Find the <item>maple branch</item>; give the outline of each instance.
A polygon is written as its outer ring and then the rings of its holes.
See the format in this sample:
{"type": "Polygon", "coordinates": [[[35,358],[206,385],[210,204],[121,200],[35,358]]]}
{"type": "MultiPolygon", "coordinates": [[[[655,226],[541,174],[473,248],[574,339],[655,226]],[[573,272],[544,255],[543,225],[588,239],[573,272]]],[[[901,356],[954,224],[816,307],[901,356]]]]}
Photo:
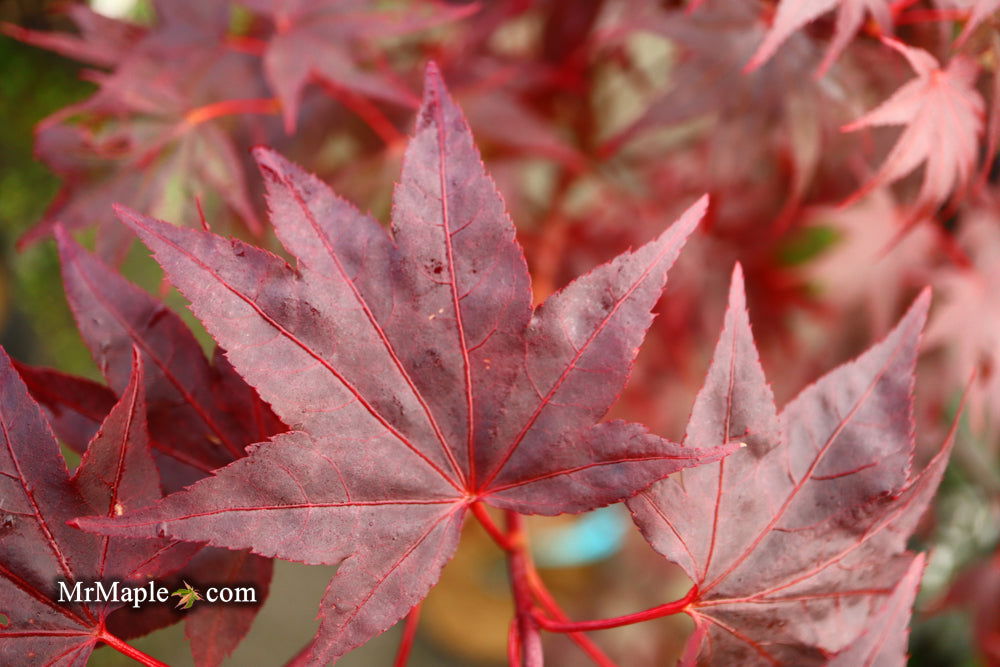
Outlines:
{"type": "Polygon", "coordinates": [[[148,667],[168,667],[170,666],[150,656],[113,635],[104,629],[98,637],[98,639],[119,652],[148,667]]]}
{"type": "Polygon", "coordinates": [[[531,594],[527,582],[528,560],[524,544],[523,516],[511,510],[506,510],[505,515],[508,540],[514,548],[508,554],[508,565],[515,606],[515,617],[517,645],[508,647],[508,653],[514,653],[516,648],[516,655],[511,656],[510,664],[522,664],[522,660],[528,664],[540,664],[539,628],[532,614],[533,607],[531,594]]]}
{"type": "Polygon", "coordinates": [[[507,655],[508,663],[509,667],[521,667],[522,663],[521,656],[521,645],[518,620],[516,616],[511,621],[508,632],[507,655]]]}
{"type": "Polygon", "coordinates": [[[541,628],[551,632],[568,633],[607,629],[629,625],[683,612],[697,596],[699,591],[695,584],[684,597],[678,600],[635,613],[612,618],[575,622],[568,622],[550,618],[546,616],[537,609],[533,610],[534,619],[541,628]]]}
{"type": "Polygon", "coordinates": [[[366,98],[346,88],[336,85],[332,82],[318,78],[317,81],[323,90],[334,99],[356,115],[377,135],[389,146],[398,145],[405,140],[402,134],[376,105],[366,98]]]}
{"type": "Polygon", "coordinates": [[[419,603],[411,609],[405,620],[403,635],[401,639],[394,664],[394,667],[406,667],[415,637],[421,612],[421,603],[419,603]]]}
{"type": "MultiPolygon", "coordinates": [[[[569,619],[545,585],[533,564],[529,562],[529,566],[526,571],[527,581],[529,587],[534,596],[555,620],[568,623],[569,619]]],[[[615,663],[588,637],[581,632],[570,632],[566,635],[575,643],[600,667],[617,667],[615,663]]]]}
{"type": "MultiPolygon", "coordinates": [[[[504,533],[493,521],[481,503],[475,503],[472,507],[472,512],[499,546],[508,553],[509,561],[518,560],[516,572],[522,580],[514,583],[515,569],[511,564],[512,581],[516,602],[519,589],[528,593],[529,603],[532,596],[538,599],[551,615],[562,621],[569,620],[542,581],[527,551],[523,530],[520,525],[520,516],[513,512],[507,514],[508,527],[511,526],[510,514],[515,514],[518,518],[510,532],[504,533]]],[[[566,635],[575,643],[600,667],[617,667],[615,663],[592,641],[582,633],[571,632],[566,635]]],[[[510,630],[508,651],[515,651],[514,645],[516,641],[518,661],[509,660],[510,664],[520,664],[520,632],[518,628],[518,619],[516,616],[510,630]]]]}

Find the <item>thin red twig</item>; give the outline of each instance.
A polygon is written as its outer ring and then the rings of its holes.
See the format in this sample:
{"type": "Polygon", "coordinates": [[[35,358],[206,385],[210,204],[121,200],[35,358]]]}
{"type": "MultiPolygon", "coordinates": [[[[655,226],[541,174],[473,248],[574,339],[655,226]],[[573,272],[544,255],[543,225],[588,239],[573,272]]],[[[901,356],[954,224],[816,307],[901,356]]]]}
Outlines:
{"type": "Polygon", "coordinates": [[[419,603],[411,609],[405,620],[403,635],[401,639],[394,664],[394,667],[406,667],[415,637],[419,621],[421,610],[421,604],[419,603]]]}
{"type": "MultiPolygon", "coordinates": [[[[527,582],[534,596],[541,604],[547,613],[556,620],[562,622],[570,622],[568,617],[544,584],[533,565],[530,563],[526,571],[527,582]]],[[[591,639],[581,632],[570,632],[566,635],[575,643],[600,667],[617,667],[616,663],[607,656],[591,639]]]]}
{"type": "Polygon", "coordinates": [[[280,101],[276,98],[250,98],[246,99],[230,99],[198,107],[187,112],[184,117],[185,124],[190,127],[221,117],[229,115],[254,114],[260,114],[271,115],[279,113],[281,108],[280,101]]]}
{"type": "Polygon", "coordinates": [[[513,547],[512,551],[508,552],[508,564],[515,607],[515,621],[518,625],[519,660],[528,667],[542,664],[542,653],[539,628],[532,614],[533,607],[532,596],[527,583],[527,559],[523,526],[523,517],[516,512],[509,510],[505,512],[507,538],[513,547]]]}
{"type": "Polygon", "coordinates": [[[324,79],[319,79],[318,82],[326,93],[356,115],[363,121],[389,146],[398,144],[404,140],[404,136],[376,105],[365,97],[348,89],[334,84],[324,79]]]}

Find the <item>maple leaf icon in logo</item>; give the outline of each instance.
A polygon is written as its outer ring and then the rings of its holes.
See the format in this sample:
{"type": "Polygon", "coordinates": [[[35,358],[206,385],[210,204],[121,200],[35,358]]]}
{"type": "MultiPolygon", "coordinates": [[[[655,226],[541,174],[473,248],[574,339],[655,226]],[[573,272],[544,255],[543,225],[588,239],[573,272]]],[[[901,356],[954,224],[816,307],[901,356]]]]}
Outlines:
{"type": "Polygon", "coordinates": [[[184,587],[172,592],[171,597],[175,596],[179,597],[179,601],[175,607],[176,608],[190,609],[196,601],[200,601],[203,599],[198,591],[185,581],[183,581],[184,587]]]}

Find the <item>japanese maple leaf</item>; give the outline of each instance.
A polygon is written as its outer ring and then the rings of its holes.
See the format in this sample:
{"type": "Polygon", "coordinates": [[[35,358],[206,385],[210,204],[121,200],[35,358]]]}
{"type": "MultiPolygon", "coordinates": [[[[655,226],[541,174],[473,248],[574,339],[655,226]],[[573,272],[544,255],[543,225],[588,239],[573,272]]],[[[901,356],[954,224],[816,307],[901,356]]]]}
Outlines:
{"type": "MultiPolygon", "coordinates": [[[[106,214],[112,204],[122,200],[153,214],[177,211],[173,201],[180,193],[184,202],[211,195],[210,206],[218,200],[254,234],[261,231],[254,206],[246,190],[244,160],[237,147],[240,132],[224,132],[213,119],[220,113],[219,103],[252,105],[244,110],[273,113],[278,103],[264,99],[268,94],[256,57],[228,48],[224,41],[231,20],[228,2],[169,1],[156,3],[157,22],[153,28],[142,30],[106,19],[96,19],[84,11],[72,14],[89,27],[79,39],[64,34],[9,30],[15,36],[42,47],[75,54],[59,45],[75,44],[84,61],[114,66],[113,71],[89,70],[83,74],[100,87],[89,99],[62,109],[40,123],[36,138],[36,154],[63,179],[63,186],[42,221],[21,238],[22,246],[48,236],[57,221],[73,229],[100,225],[99,250],[104,257],[120,260],[133,239],[106,214]]],[[[193,202],[182,217],[194,225],[198,218],[193,202]]],[[[242,127],[251,123],[250,114],[238,118],[242,127]]]]}
{"type": "MultiPolygon", "coordinates": [[[[63,179],[63,186],[42,220],[19,240],[21,247],[49,236],[58,222],[73,230],[99,225],[98,249],[104,257],[120,261],[133,237],[106,215],[112,203],[123,200],[152,213],[178,210],[170,195],[187,194],[190,198],[216,196],[253,234],[262,231],[246,185],[245,168],[237,146],[239,132],[225,132],[200,110],[218,101],[220,91],[253,99],[256,89],[251,79],[240,86],[246,55],[230,53],[227,57],[201,59],[199,78],[193,78],[183,69],[163,73],[160,61],[142,56],[127,61],[112,74],[100,77],[101,90],[85,102],[61,110],[41,123],[36,136],[36,154],[63,179]]],[[[192,225],[198,220],[195,204],[181,206],[184,221],[192,225]]]]}
{"type": "Polygon", "coordinates": [[[139,349],[147,369],[145,387],[153,446],[158,458],[171,461],[162,463],[166,488],[171,492],[242,456],[245,447],[283,429],[255,392],[234,374],[220,351],[210,364],[200,345],[181,318],[166,306],[79,246],[63,229],[56,232],[66,296],[82,337],[111,390],[119,394],[128,381],[132,347],[139,349]]]}
{"type": "Polygon", "coordinates": [[[925,292],[889,336],[856,360],[829,373],[790,402],[778,416],[753,343],[739,268],[734,274],[724,326],[704,387],[698,394],[684,444],[702,447],[739,438],[749,446],[717,463],[694,468],[656,484],[627,501],[636,522],[655,550],[680,565],[695,583],[696,595],[686,610],[698,627],[686,652],[715,664],[817,664],[848,647],[865,629],[912,566],[915,557],[905,551],[906,541],[940,481],[953,441],[953,432],[943,449],[919,475],[909,476],[914,444],[911,395],[918,338],[930,299],[925,292]]]}
{"type": "MultiPolygon", "coordinates": [[[[235,372],[218,349],[209,362],[191,331],[173,311],[80,247],[61,228],[56,231],[66,295],[78,327],[97,364],[112,390],[120,393],[128,380],[131,350],[138,349],[147,369],[144,379],[153,449],[166,491],[176,491],[241,456],[246,446],[285,429],[270,409],[235,372]]],[[[184,617],[188,637],[199,637],[190,645],[199,665],[217,664],[236,647],[248,630],[260,606],[211,605],[202,607],[184,617]]],[[[199,552],[184,569],[184,575],[198,583],[255,585],[260,600],[266,595],[272,571],[271,561],[248,553],[208,548],[199,552]]],[[[67,431],[85,417],[93,418],[93,404],[104,399],[108,389],[63,377],[52,377],[50,373],[42,379],[57,381],[48,384],[45,404],[63,416],[55,422],[67,431]]],[[[129,638],[178,621],[179,617],[152,606],[137,613],[125,609],[109,619],[109,625],[120,637],[129,638]]]]}
{"type": "Polygon", "coordinates": [[[120,580],[140,583],[166,569],[175,569],[190,556],[190,546],[161,540],[150,541],[94,536],[66,526],[68,520],[85,512],[116,517],[128,509],[149,504],[160,497],[157,471],[150,454],[145,427],[141,361],[136,357],[133,375],[121,397],[90,444],[75,474],[71,477],[41,410],[31,399],[5,352],[0,351],[0,516],[0,611],[9,621],[0,627],[0,662],[10,664],[82,665],[99,641],[108,641],[105,622],[115,605],[58,602],[58,580],[72,587],[74,581],[120,580]]]}
{"type": "Polygon", "coordinates": [[[947,362],[943,367],[942,402],[975,371],[976,376],[969,400],[970,425],[979,433],[996,433],[1000,426],[996,418],[1000,413],[1000,343],[1000,232],[998,228],[996,209],[971,209],[963,214],[957,240],[971,261],[972,267],[944,266],[934,274],[935,289],[940,296],[940,307],[936,308],[927,330],[927,345],[943,350],[947,362]]]}
{"type": "Polygon", "coordinates": [[[702,451],[678,447],[631,423],[598,423],[621,390],[673,261],[706,208],[700,200],[660,237],[579,279],[532,311],[528,272],[511,223],[477,153],[465,121],[432,66],[428,69],[424,100],[395,195],[392,237],[376,222],[334,195],[322,182],[267,150],[258,150],[275,231],[286,249],[299,259],[295,269],[268,252],[208,232],[180,228],[121,209],[121,216],[151,249],[238,370],[293,430],[253,447],[248,455],[157,505],[119,520],[81,519],[78,525],[112,534],[183,539],[309,563],[341,564],[322,601],[320,629],[304,657],[313,663],[331,660],[388,628],[424,597],[455,549],[463,521],[473,502],[537,515],[580,512],[623,499],[675,470],[723,457],[735,444],[702,451]]]}
{"type": "Polygon", "coordinates": [[[146,30],[137,25],[104,16],[81,4],[75,4],[64,9],[79,31],[79,35],[63,32],[46,32],[27,29],[13,24],[0,24],[0,30],[10,36],[26,43],[53,51],[70,58],[97,66],[110,67],[120,62],[123,55],[132,49],[139,40],[146,34],[146,30]]]}
{"type": "Polygon", "coordinates": [[[424,30],[434,25],[456,19],[476,10],[476,6],[448,8],[430,3],[397,11],[376,8],[364,0],[246,0],[248,6],[268,16],[275,23],[276,31],[268,43],[264,55],[264,67],[269,84],[281,100],[286,128],[290,133],[295,128],[301,95],[311,76],[315,75],[337,86],[366,96],[407,106],[415,105],[416,101],[410,92],[389,76],[376,71],[364,60],[372,60],[371,42],[379,37],[398,36],[424,30]]]}
{"type": "Polygon", "coordinates": [[[937,0],[936,4],[964,10],[968,10],[969,14],[962,31],[954,43],[956,47],[962,46],[968,39],[979,25],[985,21],[1000,8],[1000,0],[937,0]]]}
{"type": "Polygon", "coordinates": [[[885,34],[892,31],[892,9],[890,0],[780,0],[771,28],[746,66],[746,70],[753,70],[767,62],[777,50],[795,31],[836,8],[837,14],[834,36],[817,71],[818,76],[824,74],[846,47],[862,25],[866,14],[870,14],[885,34]]]}
{"type": "MultiPolygon", "coordinates": [[[[873,330],[881,332],[889,329],[908,295],[928,280],[927,269],[939,243],[936,231],[928,225],[916,228],[904,238],[898,238],[899,228],[905,224],[905,212],[900,211],[888,190],[877,190],[864,200],[848,208],[833,206],[809,211],[809,221],[816,224],[815,229],[828,228],[835,234],[836,240],[832,246],[802,266],[802,273],[819,288],[824,303],[835,307],[840,314],[849,312],[860,304],[870,318],[873,330]],[[898,241],[890,253],[886,249],[898,241]]],[[[967,374],[957,380],[957,387],[967,378],[967,374]]]]}
{"type": "MultiPolygon", "coordinates": [[[[625,19],[626,26],[663,35],[679,47],[681,56],[668,92],[655,100],[636,121],[608,141],[613,147],[653,129],[717,117],[704,134],[704,141],[696,144],[695,155],[705,154],[708,164],[694,168],[702,188],[714,188],[729,196],[746,186],[761,191],[761,166],[786,156],[792,167],[791,187],[781,179],[780,195],[789,197],[783,206],[788,211],[800,202],[816,172],[823,149],[825,130],[838,127],[844,120],[843,105],[807,73],[819,57],[814,43],[804,36],[795,36],[784,52],[759,69],[749,74],[740,70],[763,31],[753,5],[716,0],[692,13],[653,9],[625,19]]],[[[742,197],[736,218],[745,219],[748,213],[746,199],[742,197]]],[[[721,209],[723,200],[714,201],[721,209]]]]}
{"type": "Polygon", "coordinates": [[[882,104],[855,121],[843,127],[842,131],[855,131],[862,128],[891,125],[906,125],[905,129],[875,175],[850,199],[854,201],[877,187],[895,182],[925,162],[923,182],[914,205],[914,217],[931,212],[952,194],[957,197],[967,185],[974,170],[978,152],[978,138],[983,128],[984,102],[974,87],[978,68],[974,62],[960,55],[955,56],[943,70],[936,59],[926,51],[884,37],[884,42],[904,56],[919,77],[904,85],[882,104]]]}

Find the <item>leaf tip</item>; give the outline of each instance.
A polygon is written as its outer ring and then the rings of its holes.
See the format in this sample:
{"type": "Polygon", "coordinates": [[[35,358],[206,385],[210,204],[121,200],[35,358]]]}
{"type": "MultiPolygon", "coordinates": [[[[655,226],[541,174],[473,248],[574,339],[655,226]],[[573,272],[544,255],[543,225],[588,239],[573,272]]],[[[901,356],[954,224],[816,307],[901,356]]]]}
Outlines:
{"type": "Polygon", "coordinates": [[[677,227],[684,237],[689,236],[701,222],[707,214],[710,201],[708,194],[704,194],[682,213],[675,224],[671,227],[677,227]]]}
{"type": "Polygon", "coordinates": [[[439,85],[444,81],[439,67],[435,60],[429,60],[425,68],[425,86],[435,85],[439,85]]]}

